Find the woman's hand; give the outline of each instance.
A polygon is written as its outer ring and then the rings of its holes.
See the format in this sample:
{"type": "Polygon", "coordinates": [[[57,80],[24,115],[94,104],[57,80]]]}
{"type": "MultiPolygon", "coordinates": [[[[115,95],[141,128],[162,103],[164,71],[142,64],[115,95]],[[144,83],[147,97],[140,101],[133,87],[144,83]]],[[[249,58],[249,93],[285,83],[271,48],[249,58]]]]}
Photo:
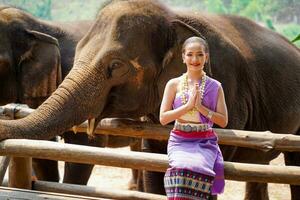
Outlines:
{"type": "MultiPolygon", "coordinates": [[[[225,101],[224,94],[222,87],[220,86],[218,91],[218,95],[217,106],[216,111],[213,111],[201,104],[200,99],[198,99],[195,108],[203,115],[206,116],[209,120],[223,128],[227,126],[228,120],[228,116],[227,109],[225,101]]],[[[198,96],[200,96],[199,94],[198,96]]]]}
{"type": "Polygon", "coordinates": [[[198,84],[196,85],[198,85],[197,90],[197,97],[195,103],[195,107],[198,111],[201,105],[202,105],[201,98],[200,88],[198,84]]]}
{"type": "Polygon", "coordinates": [[[188,100],[187,104],[186,105],[189,110],[193,109],[196,105],[197,100],[199,97],[198,98],[199,94],[199,85],[200,84],[196,83],[193,88],[188,100]]]}
{"type": "Polygon", "coordinates": [[[160,110],[160,121],[162,125],[165,125],[179,118],[190,110],[194,108],[196,99],[197,98],[196,87],[193,89],[189,99],[187,103],[184,105],[174,109],[172,109],[173,101],[174,103],[174,98],[176,97],[176,93],[179,82],[180,84],[180,79],[178,78],[174,78],[176,79],[171,79],[166,85],[160,110]]]}

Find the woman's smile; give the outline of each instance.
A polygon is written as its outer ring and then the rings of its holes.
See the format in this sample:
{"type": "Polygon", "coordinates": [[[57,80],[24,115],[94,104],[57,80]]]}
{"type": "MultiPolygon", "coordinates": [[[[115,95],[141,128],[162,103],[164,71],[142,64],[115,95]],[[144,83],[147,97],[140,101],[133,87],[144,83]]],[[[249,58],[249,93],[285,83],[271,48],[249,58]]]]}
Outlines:
{"type": "Polygon", "coordinates": [[[196,64],[193,63],[191,64],[189,64],[195,67],[202,66],[200,64],[202,63],[194,63],[196,64]]]}

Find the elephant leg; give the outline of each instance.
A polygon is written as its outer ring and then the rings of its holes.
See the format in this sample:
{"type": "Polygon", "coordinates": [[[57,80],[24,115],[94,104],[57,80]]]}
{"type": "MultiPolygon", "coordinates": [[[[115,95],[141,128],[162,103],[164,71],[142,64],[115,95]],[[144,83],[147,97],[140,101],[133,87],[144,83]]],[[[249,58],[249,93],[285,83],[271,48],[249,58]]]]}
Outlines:
{"type": "MultiPolygon", "coordinates": [[[[49,160],[43,159],[38,159],[34,158],[32,161],[32,165],[33,167],[34,173],[38,180],[48,181],[55,182],[59,182],[59,176],[58,165],[58,161],[49,160]]],[[[52,141],[58,141],[56,137],[52,139],[50,140],[52,141]]]]}
{"type": "MultiPolygon", "coordinates": [[[[142,181],[141,170],[132,169],[132,177],[129,183],[129,189],[131,190],[135,190],[142,191],[139,189],[143,189],[139,187],[142,185],[138,183],[142,181]]],[[[135,139],[135,141],[130,143],[130,147],[131,151],[139,151],[140,153],[141,149],[141,140],[137,139],[135,139]]]]}
{"type": "MultiPolygon", "coordinates": [[[[146,192],[165,195],[164,182],[164,177],[165,173],[146,171],[146,169],[143,173],[144,191],[146,192]]],[[[142,142],[142,150],[143,152],[160,153],[166,153],[167,149],[166,143],[161,141],[149,140],[143,139],[142,142]]]]}
{"type": "Polygon", "coordinates": [[[138,170],[137,185],[137,191],[144,192],[145,191],[144,188],[144,182],[143,177],[144,171],[142,170],[138,170]]]}
{"type": "Polygon", "coordinates": [[[251,182],[247,182],[246,185],[246,189],[245,200],[269,200],[268,193],[267,183],[261,183],[251,182]]]}
{"type": "Polygon", "coordinates": [[[163,180],[164,180],[164,173],[158,172],[144,171],[143,175],[144,185],[144,191],[148,193],[152,193],[165,195],[166,194],[165,192],[163,180]]]}
{"type": "Polygon", "coordinates": [[[38,180],[48,181],[55,182],[59,182],[58,161],[39,159],[33,159],[32,162],[33,169],[36,177],[37,177],[38,180]]]}
{"type": "MultiPolygon", "coordinates": [[[[288,165],[295,166],[300,166],[300,153],[298,152],[285,152],[284,154],[285,162],[285,163],[288,167],[288,165]]],[[[300,200],[300,186],[292,185],[290,185],[291,195],[291,200],[300,200]]]]}
{"type": "Polygon", "coordinates": [[[82,185],[86,185],[88,181],[94,166],[94,165],[85,164],[75,163],[66,162],[65,165],[65,170],[63,182],[65,183],[78,184],[82,185]]]}
{"type": "MultiPolygon", "coordinates": [[[[66,162],[65,165],[64,177],[63,182],[66,183],[78,184],[82,185],[86,185],[88,181],[94,166],[94,165],[89,164],[85,164],[75,163],[66,162]]],[[[70,143],[72,144],[85,145],[103,147],[105,138],[103,136],[103,141],[100,137],[96,139],[89,139],[86,133],[78,133],[74,134],[73,132],[64,132],[63,136],[65,143],[70,143]]]]}

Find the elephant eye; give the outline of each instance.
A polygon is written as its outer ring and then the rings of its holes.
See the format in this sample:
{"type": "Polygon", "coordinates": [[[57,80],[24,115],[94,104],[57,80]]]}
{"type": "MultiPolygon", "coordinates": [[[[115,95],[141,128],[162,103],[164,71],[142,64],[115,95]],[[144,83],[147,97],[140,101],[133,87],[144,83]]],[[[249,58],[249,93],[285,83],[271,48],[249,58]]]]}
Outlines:
{"type": "Polygon", "coordinates": [[[111,60],[110,67],[111,70],[117,69],[121,67],[122,67],[123,63],[121,61],[117,60],[113,60],[112,62],[111,60]]]}
{"type": "Polygon", "coordinates": [[[109,64],[108,69],[108,78],[112,78],[113,77],[117,78],[118,77],[122,77],[130,72],[129,71],[129,70],[127,65],[122,61],[118,59],[116,59],[112,60],[109,64]]]}

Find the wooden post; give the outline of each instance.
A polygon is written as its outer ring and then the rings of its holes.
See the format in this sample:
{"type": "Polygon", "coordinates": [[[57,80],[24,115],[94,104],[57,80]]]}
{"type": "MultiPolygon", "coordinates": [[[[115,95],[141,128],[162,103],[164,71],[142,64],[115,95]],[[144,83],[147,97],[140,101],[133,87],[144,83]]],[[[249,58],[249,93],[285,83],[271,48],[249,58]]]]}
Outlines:
{"type": "Polygon", "coordinates": [[[6,156],[1,156],[0,161],[0,185],[2,185],[5,174],[10,160],[10,157],[6,156]]]}
{"type": "Polygon", "coordinates": [[[32,167],[32,158],[28,157],[11,157],[11,160],[9,166],[9,181],[8,186],[11,187],[25,189],[31,189],[32,187],[31,179],[32,167]]]}

